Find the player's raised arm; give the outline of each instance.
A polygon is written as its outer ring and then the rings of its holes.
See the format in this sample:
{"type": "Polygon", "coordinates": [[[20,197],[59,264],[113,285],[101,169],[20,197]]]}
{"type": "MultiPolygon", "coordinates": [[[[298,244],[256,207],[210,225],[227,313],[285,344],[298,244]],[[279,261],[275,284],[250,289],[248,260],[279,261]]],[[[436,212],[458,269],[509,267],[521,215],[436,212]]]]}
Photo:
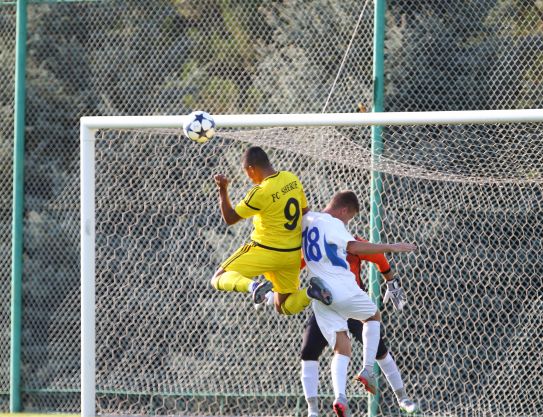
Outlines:
{"type": "MultiPolygon", "coordinates": [[[[387,288],[383,301],[385,303],[391,301],[395,310],[402,310],[407,303],[407,301],[404,290],[402,289],[399,277],[396,277],[388,261],[383,253],[379,253],[377,254],[361,254],[356,257],[357,260],[365,260],[374,263],[385,280],[387,288]]],[[[357,241],[368,243],[368,241],[357,237],[357,241]]]]}
{"type": "MultiPolygon", "coordinates": [[[[349,254],[348,258],[351,266],[351,270],[355,273],[355,276],[360,273],[355,272],[355,270],[359,270],[360,266],[360,261],[365,261],[374,264],[383,277],[385,281],[392,280],[394,277],[394,272],[384,253],[379,253],[377,254],[373,254],[365,255],[367,254],[357,255],[349,254]]],[[[363,242],[368,242],[368,240],[357,236],[355,236],[355,240],[363,242]]]]}
{"type": "Polygon", "coordinates": [[[236,223],[242,219],[235,211],[231,204],[228,193],[228,188],[229,180],[224,174],[218,174],[213,177],[219,189],[220,208],[223,219],[227,225],[231,225],[236,223]]]}
{"type": "Polygon", "coordinates": [[[350,241],[347,245],[347,252],[357,255],[365,255],[381,253],[392,253],[411,252],[417,249],[416,244],[406,243],[380,244],[376,244],[367,242],[355,241],[350,241]]]}

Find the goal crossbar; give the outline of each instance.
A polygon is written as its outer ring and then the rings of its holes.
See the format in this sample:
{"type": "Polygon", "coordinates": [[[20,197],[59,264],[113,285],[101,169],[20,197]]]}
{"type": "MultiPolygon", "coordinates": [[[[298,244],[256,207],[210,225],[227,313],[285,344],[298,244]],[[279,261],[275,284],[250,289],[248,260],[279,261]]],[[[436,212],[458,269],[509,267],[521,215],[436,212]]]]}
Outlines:
{"type": "MultiPolygon", "coordinates": [[[[95,132],[100,129],[182,128],[186,116],[109,116],[105,117],[82,117],[80,121],[81,161],[81,343],[81,412],[83,417],[95,416],[95,255],[95,143],[95,132]]],[[[543,122],[543,109],[523,109],[519,110],[453,111],[425,112],[343,113],[308,114],[212,115],[218,128],[242,128],[336,126],[361,126],[475,124],[520,123],[543,122]]]]}
{"type": "MultiPolygon", "coordinates": [[[[212,115],[218,128],[277,127],[346,126],[392,125],[477,124],[531,122],[539,122],[543,120],[543,109],[519,109],[515,110],[444,111],[414,112],[337,113],[273,114],[221,115],[212,115]]],[[[81,117],[81,127],[93,129],[168,128],[182,128],[183,123],[187,116],[104,116],[100,117],[81,117]]]]}

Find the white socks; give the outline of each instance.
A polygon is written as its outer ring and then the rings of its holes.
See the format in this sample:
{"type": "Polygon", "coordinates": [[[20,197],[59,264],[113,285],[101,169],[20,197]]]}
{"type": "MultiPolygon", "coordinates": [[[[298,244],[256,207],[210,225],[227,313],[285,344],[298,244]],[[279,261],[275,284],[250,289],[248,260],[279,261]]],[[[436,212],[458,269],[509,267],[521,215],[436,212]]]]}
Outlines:
{"type": "Polygon", "coordinates": [[[319,361],[302,361],[301,381],[304,393],[308,406],[308,416],[318,416],[318,400],[319,368],[319,361]]]}
{"type": "Polygon", "coordinates": [[[267,305],[274,305],[274,292],[272,291],[268,291],[265,296],[265,301],[263,302],[267,305]]]}
{"type": "Polygon", "coordinates": [[[388,352],[385,358],[377,361],[379,365],[389,384],[394,392],[403,389],[404,385],[401,376],[400,372],[392,356],[388,352]]]}
{"type": "Polygon", "coordinates": [[[302,361],[301,379],[305,398],[318,397],[319,372],[319,361],[302,361]]]}
{"type": "Polygon", "coordinates": [[[364,323],[362,336],[363,344],[363,367],[373,374],[373,366],[375,362],[375,358],[377,353],[380,336],[380,322],[371,320],[364,323]]]}
{"type": "Polygon", "coordinates": [[[316,397],[309,397],[311,398],[306,398],[306,399],[308,406],[308,417],[318,417],[318,398],[316,397]]]}
{"type": "Polygon", "coordinates": [[[331,362],[331,374],[334,393],[336,399],[341,395],[346,396],[346,385],[348,368],[350,357],[341,354],[335,353],[333,358],[331,362]]]}

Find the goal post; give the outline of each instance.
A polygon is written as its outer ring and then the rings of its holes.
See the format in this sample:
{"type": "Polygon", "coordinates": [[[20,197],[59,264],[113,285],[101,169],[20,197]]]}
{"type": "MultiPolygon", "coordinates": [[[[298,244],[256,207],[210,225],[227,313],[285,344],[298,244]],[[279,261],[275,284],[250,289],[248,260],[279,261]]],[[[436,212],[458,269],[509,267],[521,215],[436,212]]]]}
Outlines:
{"type": "MultiPolygon", "coordinates": [[[[138,130],[175,129],[181,131],[186,116],[110,116],[106,117],[83,117],[80,124],[81,162],[80,178],[81,182],[81,411],[82,417],[96,416],[96,312],[95,308],[96,244],[96,196],[95,133],[102,130],[138,130]]],[[[468,125],[486,124],[535,123],[543,122],[543,110],[535,109],[516,110],[450,111],[406,113],[274,114],[226,115],[213,115],[220,136],[220,129],[275,128],[346,127],[369,126],[468,125]]],[[[381,171],[382,166],[373,166],[374,161],[369,164],[369,170],[381,171]]],[[[282,146],[288,147],[288,143],[282,146]]]]}
{"type": "MultiPolygon", "coordinates": [[[[537,109],[515,109],[513,110],[492,110],[405,112],[343,113],[311,113],[289,114],[258,114],[236,115],[212,115],[218,128],[235,128],[298,127],[335,126],[368,126],[379,125],[383,126],[398,125],[465,124],[520,123],[541,122],[543,110],[537,109]]],[[[81,131],[101,129],[173,128],[183,128],[183,122],[187,116],[98,116],[96,117],[82,117],[80,121],[81,131]]]]}

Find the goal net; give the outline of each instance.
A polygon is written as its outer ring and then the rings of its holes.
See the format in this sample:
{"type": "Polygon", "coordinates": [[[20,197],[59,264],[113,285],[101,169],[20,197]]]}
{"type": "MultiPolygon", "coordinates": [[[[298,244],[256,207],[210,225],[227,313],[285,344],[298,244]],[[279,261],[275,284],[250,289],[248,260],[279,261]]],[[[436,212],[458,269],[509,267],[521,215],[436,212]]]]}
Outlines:
{"type": "MultiPolygon", "coordinates": [[[[83,382],[83,397],[90,391],[98,414],[239,415],[281,416],[306,414],[301,386],[299,352],[306,313],[284,318],[267,309],[256,313],[248,294],[218,292],[211,288],[210,279],[220,262],[249,239],[251,228],[249,220],[228,228],[221,220],[213,174],[224,173],[231,179],[230,196],[234,205],[251,186],[241,169],[240,156],[250,144],[264,147],[276,169],[293,171],[302,179],[311,209],[321,210],[336,191],[350,188],[360,196],[362,211],[349,225],[354,235],[369,236],[369,212],[372,201],[379,203],[381,241],[415,241],[420,249],[414,254],[388,257],[402,282],[410,304],[399,314],[388,305],[382,309],[386,341],[400,368],[408,394],[421,405],[422,414],[433,416],[543,416],[540,392],[543,381],[541,342],[543,335],[542,257],[543,215],[542,205],[543,143],[540,123],[504,123],[500,124],[408,125],[383,126],[382,133],[383,151],[372,156],[369,126],[224,130],[203,146],[192,142],[175,129],[102,129],[95,133],[95,340],[92,353],[84,348],[83,363],[95,355],[94,387],[83,382]],[[370,191],[372,170],[381,182],[373,198],[370,191]]],[[[329,373],[330,349],[322,356],[320,390],[322,414],[328,411],[334,398],[329,373]]],[[[399,414],[391,388],[381,376],[379,415],[399,414]]],[[[366,413],[368,396],[354,382],[347,387],[353,414],[366,413]]],[[[362,347],[354,343],[350,373],[353,377],[362,365],[362,347]]]]}

